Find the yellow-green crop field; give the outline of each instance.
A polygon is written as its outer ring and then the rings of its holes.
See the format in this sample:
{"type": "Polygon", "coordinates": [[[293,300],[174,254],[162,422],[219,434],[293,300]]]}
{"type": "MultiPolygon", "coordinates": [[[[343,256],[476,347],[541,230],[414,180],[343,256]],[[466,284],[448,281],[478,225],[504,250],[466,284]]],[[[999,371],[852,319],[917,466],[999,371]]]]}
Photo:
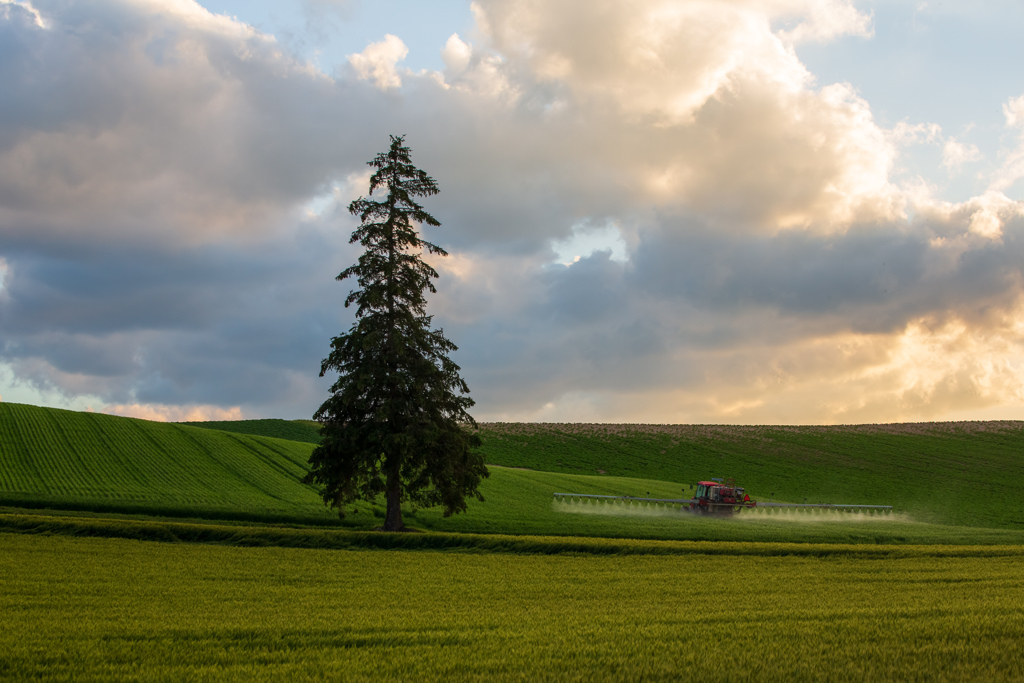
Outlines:
{"type": "Polygon", "coordinates": [[[948,423],[824,428],[589,425],[493,425],[480,427],[492,473],[466,514],[444,519],[436,509],[407,510],[406,522],[423,533],[385,534],[372,531],[383,513],[378,503],[362,503],[341,522],[301,480],[317,431],[307,423],[278,420],[176,425],[0,403],[0,681],[13,680],[722,680],[1024,680],[1024,521],[1015,500],[1024,483],[1024,423],[948,423]],[[554,502],[553,491],[677,498],[696,478],[735,475],[759,499],[894,504],[894,515],[752,513],[732,518],[704,518],[649,504],[554,502]]]}
{"type": "Polygon", "coordinates": [[[0,680],[604,680],[1022,680],[1024,672],[1024,548],[955,548],[948,557],[934,547],[904,548],[906,556],[872,560],[862,556],[642,555],[629,556],[265,548],[0,533],[0,680]]]}

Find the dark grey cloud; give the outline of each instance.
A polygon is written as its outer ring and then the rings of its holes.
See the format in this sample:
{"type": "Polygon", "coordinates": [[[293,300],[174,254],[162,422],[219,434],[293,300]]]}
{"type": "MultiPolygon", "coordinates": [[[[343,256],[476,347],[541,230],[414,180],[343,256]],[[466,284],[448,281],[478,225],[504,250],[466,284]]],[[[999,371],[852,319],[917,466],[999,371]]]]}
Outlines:
{"type": "MultiPolygon", "coordinates": [[[[311,229],[304,239],[282,240],[254,249],[203,247],[166,251],[144,247],[82,250],[74,258],[60,250],[54,256],[36,250],[8,252],[4,294],[0,302],[0,351],[4,360],[23,371],[23,378],[41,388],[94,395],[112,403],[148,402],[171,405],[182,404],[242,405],[254,411],[295,389],[296,376],[307,378],[312,386],[331,337],[346,328],[352,317],[341,305],[348,288],[332,279],[353,255],[344,233],[319,233],[311,229]]],[[[304,417],[313,412],[306,404],[285,411],[291,416],[304,417]]]]}
{"type": "Polygon", "coordinates": [[[513,312],[458,328],[464,339],[464,366],[483,406],[534,407],[564,397],[567,387],[578,393],[609,394],[682,389],[711,391],[713,382],[760,382],[766,374],[797,372],[801,363],[772,358],[772,353],[814,338],[843,338],[848,335],[897,335],[922,319],[937,327],[951,320],[964,321],[984,337],[986,329],[1014,316],[1024,291],[1023,219],[1007,219],[1002,242],[968,238],[968,244],[936,244],[935,235],[947,228],[922,223],[854,228],[844,234],[818,235],[794,232],[762,237],[723,234],[686,219],[663,217],[661,224],[647,229],[628,264],[612,261],[604,251],[569,266],[553,266],[530,275],[544,285],[544,296],[513,312]]]}

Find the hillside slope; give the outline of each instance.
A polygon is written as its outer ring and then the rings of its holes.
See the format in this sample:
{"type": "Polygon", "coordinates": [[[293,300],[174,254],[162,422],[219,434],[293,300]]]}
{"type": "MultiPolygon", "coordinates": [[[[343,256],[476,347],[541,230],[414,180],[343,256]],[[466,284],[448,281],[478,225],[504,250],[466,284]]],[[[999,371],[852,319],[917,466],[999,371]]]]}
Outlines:
{"type": "MultiPolygon", "coordinates": [[[[678,488],[711,477],[733,477],[757,499],[794,502],[889,504],[920,519],[943,524],[1024,529],[1024,506],[1019,503],[1024,487],[1024,421],[786,427],[772,426],[480,423],[482,448],[486,463],[546,472],[611,476],[676,482],[678,488]]],[[[208,428],[280,436],[302,434],[305,441],[317,441],[316,423],[276,420],[195,423],[208,428]]]]}
{"type": "Polygon", "coordinates": [[[569,473],[648,478],[688,484],[712,477],[733,477],[759,500],[886,504],[914,514],[917,519],[948,524],[1024,529],[1024,422],[1009,421],[801,427],[689,425],[531,424],[481,424],[481,431],[487,463],[569,473]]]}
{"type": "Polygon", "coordinates": [[[325,507],[313,488],[301,483],[312,444],[92,413],[86,413],[0,402],[0,504],[23,505],[213,517],[337,519],[325,507]]]}
{"type": "MultiPolygon", "coordinates": [[[[435,511],[419,511],[409,522],[437,529],[515,533],[565,533],[571,518],[551,514],[550,493],[578,486],[580,493],[686,495],[689,483],[715,476],[734,477],[758,500],[891,504],[918,522],[1024,530],[1024,507],[1019,502],[1024,483],[1024,422],[987,422],[837,427],[769,427],[507,424],[481,424],[485,461],[517,470],[495,468],[481,488],[488,502],[471,502],[468,514],[443,520],[435,511]]],[[[252,434],[292,434],[311,440],[316,428],[308,423],[279,420],[259,420],[191,425],[162,423],[0,402],[0,505],[116,511],[183,516],[330,522],[338,517],[324,507],[313,488],[300,483],[313,444],[252,434]]],[[[628,528],[618,522],[594,520],[571,532],[620,535],[628,528]]],[[[373,526],[380,506],[360,505],[363,514],[346,517],[346,525],[373,526]]],[[[646,536],[647,523],[634,532],[646,536]]]]}

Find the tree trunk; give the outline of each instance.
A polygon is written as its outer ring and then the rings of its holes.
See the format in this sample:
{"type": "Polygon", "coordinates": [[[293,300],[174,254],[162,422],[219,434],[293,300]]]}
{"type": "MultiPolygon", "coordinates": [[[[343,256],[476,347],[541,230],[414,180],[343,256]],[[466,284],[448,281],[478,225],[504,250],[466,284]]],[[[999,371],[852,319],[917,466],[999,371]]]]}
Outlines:
{"type": "Polygon", "coordinates": [[[405,528],[402,520],[401,507],[401,494],[399,474],[395,473],[389,473],[386,493],[387,501],[385,520],[383,527],[383,531],[404,531],[405,528]]]}

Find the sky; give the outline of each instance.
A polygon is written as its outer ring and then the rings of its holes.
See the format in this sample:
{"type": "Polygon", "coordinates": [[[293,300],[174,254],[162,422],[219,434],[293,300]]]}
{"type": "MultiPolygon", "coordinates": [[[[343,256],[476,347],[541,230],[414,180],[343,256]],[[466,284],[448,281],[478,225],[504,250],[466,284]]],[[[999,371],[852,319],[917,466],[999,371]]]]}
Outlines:
{"type": "Polygon", "coordinates": [[[359,256],[347,204],[368,191],[368,160],[388,147],[390,134],[405,135],[414,160],[442,189],[423,204],[443,225],[422,232],[451,255],[431,261],[441,274],[427,311],[459,349],[454,353],[482,421],[798,424],[1024,419],[1024,77],[1024,7],[1018,2],[819,0],[207,0],[0,0],[0,400],[166,420],[310,417],[326,397],[332,377],[317,377],[332,338],[351,327],[353,312],[342,305],[353,284],[333,279],[359,256]]]}

